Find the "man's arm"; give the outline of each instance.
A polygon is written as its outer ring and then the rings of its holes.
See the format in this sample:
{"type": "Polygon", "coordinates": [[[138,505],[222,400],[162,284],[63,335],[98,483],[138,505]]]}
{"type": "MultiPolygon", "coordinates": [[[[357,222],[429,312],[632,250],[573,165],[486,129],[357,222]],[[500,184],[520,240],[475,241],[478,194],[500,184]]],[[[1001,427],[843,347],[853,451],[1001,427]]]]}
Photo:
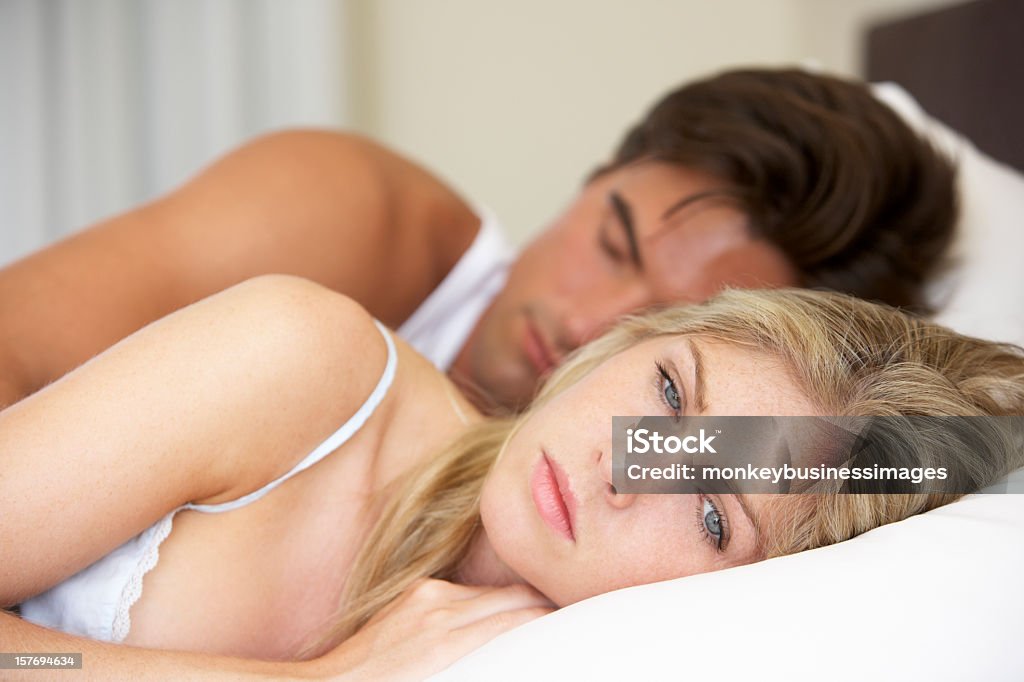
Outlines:
{"type": "Polygon", "coordinates": [[[435,177],[410,162],[363,138],[334,132],[293,131],[263,136],[226,156],[178,190],[145,206],[100,223],[0,271],[0,408],[35,391],[140,327],[181,307],[253,276],[271,273],[293,274],[310,279],[354,298],[383,322],[396,327],[409,316],[444,276],[475,237],[478,220],[463,201],[435,177]]]}

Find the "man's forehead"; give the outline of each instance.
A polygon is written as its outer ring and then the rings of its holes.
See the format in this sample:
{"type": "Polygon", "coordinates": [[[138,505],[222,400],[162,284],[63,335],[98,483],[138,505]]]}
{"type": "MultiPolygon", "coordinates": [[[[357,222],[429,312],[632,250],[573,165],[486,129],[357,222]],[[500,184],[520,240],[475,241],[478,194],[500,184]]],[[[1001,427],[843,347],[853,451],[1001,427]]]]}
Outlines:
{"type": "Polygon", "coordinates": [[[762,270],[763,249],[756,246],[750,234],[746,216],[732,204],[707,200],[685,207],[667,220],[654,225],[637,226],[639,247],[648,271],[646,274],[660,298],[672,299],[702,300],[715,293],[726,285],[736,285],[762,270]]]}
{"type": "Polygon", "coordinates": [[[799,276],[780,249],[767,241],[753,236],[747,216],[739,204],[735,191],[719,180],[703,172],[664,162],[644,160],[614,171],[602,188],[611,211],[627,222],[635,237],[643,275],[655,303],[704,301],[726,287],[765,288],[798,285],[799,276]]]}

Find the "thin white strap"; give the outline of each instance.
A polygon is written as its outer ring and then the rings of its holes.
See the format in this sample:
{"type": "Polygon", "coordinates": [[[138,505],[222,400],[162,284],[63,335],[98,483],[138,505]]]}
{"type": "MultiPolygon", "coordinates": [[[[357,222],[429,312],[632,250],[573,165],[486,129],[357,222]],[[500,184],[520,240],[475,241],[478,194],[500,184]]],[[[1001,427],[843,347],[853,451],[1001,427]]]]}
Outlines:
{"type": "Polygon", "coordinates": [[[463,425],[468,426],[469,422],[468,418],[465,413],[459,405],[453,393],[450,385],[448,381],[445,377],[439,375],[445,392],[451,406],[463,425]]]}
{"type": "Polygon", "coordinates": [[[397,365],[397,356],[394,343],[388,330],[378,321],[373,320],[385,340],[387,347],[387,361],[382,376],[371,394],[355,414],[333,434],[329,437],[287,473],[257,490],[235,500],[217,504],[202,505],[198,504],[186,504],[183,508],[206,513],[219,513],[242,507],[260,498],[293,476],[315,464],[342,445],[361,428],[373,413],[386,394],[393,380],[397,365]]]}

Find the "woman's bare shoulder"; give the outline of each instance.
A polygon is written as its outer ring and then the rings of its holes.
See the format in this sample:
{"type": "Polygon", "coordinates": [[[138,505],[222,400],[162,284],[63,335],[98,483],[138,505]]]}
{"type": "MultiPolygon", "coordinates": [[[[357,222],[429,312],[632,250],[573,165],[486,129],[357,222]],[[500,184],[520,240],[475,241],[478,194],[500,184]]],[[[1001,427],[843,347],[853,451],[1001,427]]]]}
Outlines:
{"type": "Polygon", "coordinates": [[[398,361],[398,368],[393,389],[393,403],[389,406],[387,427],[382,436],[375,465],[377,484],[383,487],[409,468],[436,454],[472,424],[484,418],[468,399],[463,395],[447,376],[402,339],[395,336],[398,361]]]}
{"type": "Polygon", "coordinates": [[[210,504],[237,499],[286,473],[326,435],[356,412],[376,382],[386,358],[385,343],[368,314],[355,303],[318,285],[294,277],[268,276],[252,280],[198,302],[150,324],[37,393],[0,412],[0,456],[5,474],[0,479],[0,512],[9,523],[0,524],[0,561],[7,569],[0,578],[0,606],[18,602],[53,585],[102,556],[184,503],[210,504]]]}

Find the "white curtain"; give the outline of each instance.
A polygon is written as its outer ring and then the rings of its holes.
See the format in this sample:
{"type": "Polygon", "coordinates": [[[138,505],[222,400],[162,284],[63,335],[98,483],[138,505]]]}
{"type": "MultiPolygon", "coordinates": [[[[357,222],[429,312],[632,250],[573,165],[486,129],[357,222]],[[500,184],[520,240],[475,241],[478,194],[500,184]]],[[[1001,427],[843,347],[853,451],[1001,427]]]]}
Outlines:
{"type": "Polygon", "coordinates": [[[0,266],[69,232],[171,189],[218,155],[263,130],[293,125],[342,126],[349,122],[343,44],[347,28],[343,0],[0,0],[0,266]]]}

